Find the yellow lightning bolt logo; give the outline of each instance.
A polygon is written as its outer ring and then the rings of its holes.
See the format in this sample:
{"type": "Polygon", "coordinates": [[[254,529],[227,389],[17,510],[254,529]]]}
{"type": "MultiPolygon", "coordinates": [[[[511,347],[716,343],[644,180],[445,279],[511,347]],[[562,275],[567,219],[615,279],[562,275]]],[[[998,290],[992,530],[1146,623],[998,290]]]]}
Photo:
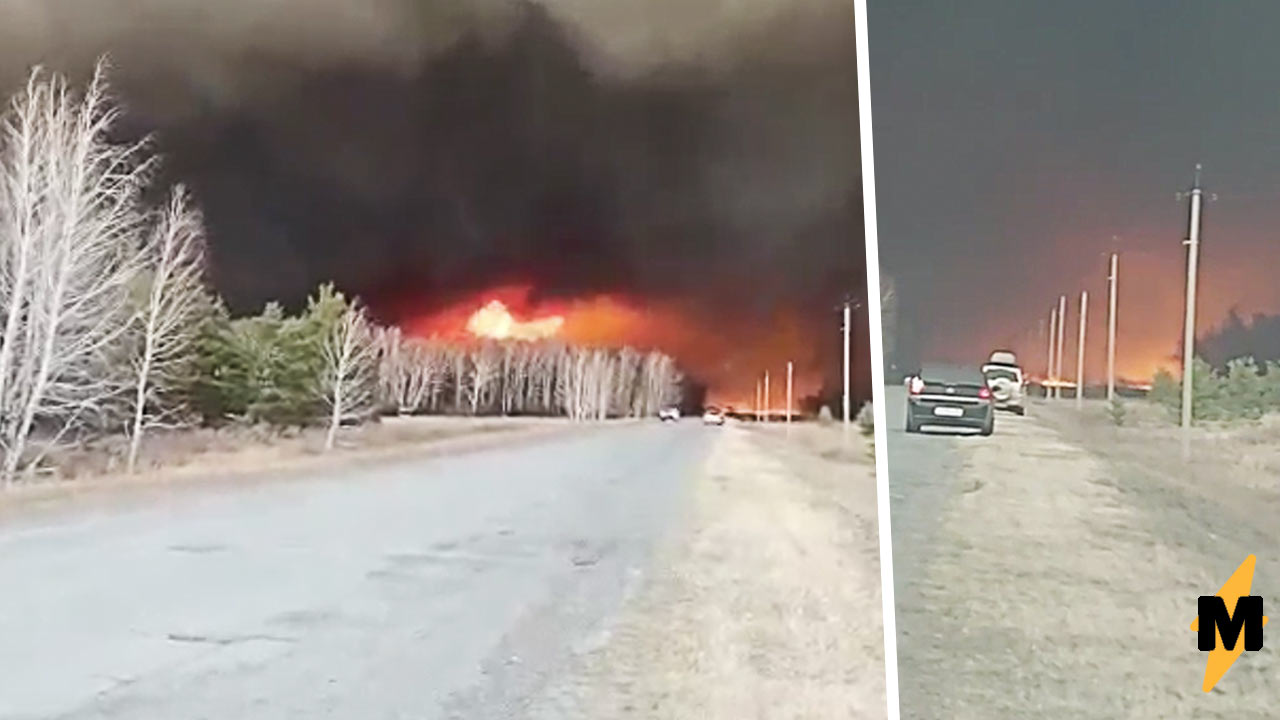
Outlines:
{"type": "MultiPolygon", "coordinates": [[[[1209,651],[1202,688],[1205,693],[1210,692],[1244,651],[1243,639],[1238,640],[1233,649],[1228,650],[1224,647],[1219,629],[1215,628],[1217,639],[1216,649],[1209,651]]],[[[1252,580],[1256,563],[1256,556],[1250,554],[1235,571],[1216,594],[1223,599],[1229,614],[1234,615],[1238,599],[1250,595],[1252,580]]],[[[1196,618],[1190,626],[1192,631],[1198,631],[1200,619],[1196,618]]],[[[1267,617],[1263,616],[1262,621],[1264,628],[1267,622],[1267,617]]]]}

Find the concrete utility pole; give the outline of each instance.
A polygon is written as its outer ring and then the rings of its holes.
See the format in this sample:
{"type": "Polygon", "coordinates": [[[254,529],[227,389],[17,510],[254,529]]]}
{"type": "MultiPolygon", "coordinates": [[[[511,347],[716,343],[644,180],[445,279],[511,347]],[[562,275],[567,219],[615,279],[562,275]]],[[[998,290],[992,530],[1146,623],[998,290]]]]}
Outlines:
{"type": "Polygon", "coordinates": [[[1201,166],[1197,163],[1192,187],[1188,194],[1190,200],[1187,238],[1183,241],[1187,248],[1187,267],[1183,351],[1181,425],[1184,430],[1190,427],[1192,418],[1193,386],[1193,377],[1198,261],[1203,194],[1200,184],[1200,176],[1201,166]]]}
{"type": "Polygon", "coordinates": [[[843,359],[843,423],[847,427],[850,421],[850,342],[851,308],[850,302],[846,300],[843,307],[843,336],[844,340],[843,359]]]}
{"type": "Polygon", "coordinates": [[[1057,306],[1048,312],[1048,359],[1047,368],[1044,372],[1044,398],[1048,398],[1053,397],[1053,368],[1053,350],[1056,346],[1055,343],[1057,331],[1057,306]]]}
{"type": "Polygon", "coordinates": [[[1110,269],[1108,278],[1109,296],[1107,355],[1107,402],[1113,402],[1115,394],[1115,351],[1117,314],[1117,290],[1118,256],[1115,252],[1110,255],[1110,269]]]}
{"type": "Polygon", "coordinates": [[[792,419],[792,410],[793,406],[792,402],[793,378],[793,362],[788,361],[787,366],[786,401],[786,422],[789,429],[792,419]]]}
{"type": "Polygon", "coordinates": [[[1081,295],[1079,321],[1079,332],[1077,352],[1076,392],[1075,396],[1077,409],[1082,408],[1083,396],[1085,384],[1085,372],[1084,368],[1085,358],[1085,347],[1087,316],[1087,304],[1088,294],[1085,290],[1081,295]]]}
{"type": "Polygon", "coordinates": [[[755,420],[758,421],[761,419],[761,384],[758,378],[755,389],[755,403],[754,410],[755,420]]]}
{"type": "Polygon", "coordinates": [[[764,374],[764,418],[767,423],[770,419],[771,409],[770,380],[769,372],[767,369],[764,374]]]}
{"type": "MultiPolygon", "coordinates": [[[[1064,355],[1065,325],[1067,307],[1066,296],[1061,294],[1059,301],[1056,356],[1055,360],[1057,380],[1062,380],[1064,375],[1063,359],[1064,355]]],[[[1054,398],[1062,398],[1062,389],[1060,385],[1056,385],[1055,389],[1054,398]]]]}

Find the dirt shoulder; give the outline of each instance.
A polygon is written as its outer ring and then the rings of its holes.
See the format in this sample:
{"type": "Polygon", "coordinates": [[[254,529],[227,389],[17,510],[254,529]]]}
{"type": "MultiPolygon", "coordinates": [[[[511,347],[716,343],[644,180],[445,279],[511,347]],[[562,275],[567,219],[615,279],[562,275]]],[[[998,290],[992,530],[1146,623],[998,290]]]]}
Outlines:
{"type": "Polygon", "coordinates": [[[1266,717],[1276,696],[1263,690],[1262,675],[1274,673],[1274,661],[1264,653],[1242,659],[1211,695],[1200,691],[1205,662],[1189,629],[1199,594],[1215,591],[1244,557],[1238,544],[1208,542],[1213,532],[1233,532],[1225,525],[1209,527],[1198,495],[1174,476],[1178,453],[1157,464],[1126,456],[1112,433],[1067,429],[1066,408],[1040,406],[1027,418],[1002,417],[994,437],[956,444],[962,463],[958,477],[936,480],[955,483],[956,490],[942,515],[918,591],[897,597],[903,718],[1187,718],[1266,717]]]}
{"type": "Polygon", "coordinates": [[[854,435],[852,452],[841,453],[838,430],[797,424],[789,438],[781,428],[725,427],[692,491],[693,503],[685,530],[659,556],[644,586],[628,605],[606,642],[586,655],[576,675],[549,693],[558,702],[535,717],[748,719],[753,718],[885,718],[886,712],[874,470],[864,438],[854,435]]]}
{"type": "Polygon", "coordinates": [[[145,499],[154,494],[238,484],[305,479],[319,473],[341,472],[344,468],[425,458],[440,454],[475,451],[512,443],[533,441],[553,435],[598,430],[630,421],[584,424],[545,418],[482,418],[414,417],[386,419],[376,425],[345,429],[336,448],[328,453],[321,452],[323,433],[317,430],[284,435],[259,435],[248,429],[218,432],[201,430],[156,438],[147,467],[132,476],[115,470],[82,475],[69,480],[20,483],[0,492],[0,522],[47,511],[58,511],[77,504],[145,499]]]}

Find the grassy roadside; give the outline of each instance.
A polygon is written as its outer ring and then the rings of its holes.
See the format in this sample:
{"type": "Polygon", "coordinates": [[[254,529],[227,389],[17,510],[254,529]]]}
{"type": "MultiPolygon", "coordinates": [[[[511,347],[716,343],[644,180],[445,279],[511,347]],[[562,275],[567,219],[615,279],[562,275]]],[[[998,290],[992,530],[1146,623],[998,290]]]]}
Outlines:
{"type": "Polygon", "coordinates": [[[855,436],[855,450],[844,455],[839,431],[810,424],[794,427],[789,438],[783,428],[725,427],[692,491],[693,507],[686,527],[660,555],[648,582],[630,602],[607,642],[587,655],[572,682],[551,692],[560,705],[539,717],[741,720],[745,718],[883,718],[886,714],[874,472],[862,438],[855,436]],[[576,711],[565,710],[565,697],[576,711]]]}
{"type": "MultiPolygon", "coordinates": [[[[1206,428],[1194,441],[1202,456],[1199,471],[1182,463],[1178,435],[1152,426],[1114,427],[1101,404],[1078,413],[1071,402],[1037,405],[1027,418],[1007,418],[994,437],[960,445],[961,464],[957,476],[937,479],[959,489],[943,517],[920,592],[906,609],[899,594],[898,628],[905,639],[899,643],[903,718],[1266,717],[1266,678],[1274,674],[1273,653],[1244,658],[1211,695],[1200,691],[1205,659],[1196,652],[1190,627],[1197,595],[1215,590],[1243,558],[1246,544],[1259,554],[1259,573],[1264,569],[1260,507],[1247,517],[1239,485],[1222,475],[1234,450],[1206,428]],[[1231,502],[1203,502],[1216,484],[1231,502]],[[1218,466],[1220,475],[1198,473],[1218,466]]],[[[1273,529],[1266,547],[1276,547],[1273,529]]]]}
{"type": "Polygon", "coordinates": [[[587,431],[629,422],[575,423],[556,418],[497,418],[412,417],[389,418],[378,424],[347,429],[335,451],[323,453],[323,430],[311,430],[290,434],[256,433],[251,429],[173,433],[149,447],[149,461],[142,471],[129,475],[113,470],[75,473],[70,479],[17,484],[0,492],[0,519],[37,510],[55,508],[71,501],[151,492],[158,489],[192,488],[231,483],[250,483],[305,478],[319,472],[339,471],[354,466],[428,457],[438,454],[481,450],[510,443],[528,441],[552,435],[587,431]]]}

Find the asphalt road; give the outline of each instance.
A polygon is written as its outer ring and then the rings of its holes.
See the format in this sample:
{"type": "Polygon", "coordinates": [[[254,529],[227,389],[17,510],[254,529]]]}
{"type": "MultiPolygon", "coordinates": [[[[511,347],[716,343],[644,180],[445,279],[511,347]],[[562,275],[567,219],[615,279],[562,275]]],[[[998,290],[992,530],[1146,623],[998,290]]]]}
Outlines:
{"type": "MultiPolygon", "coordinates": [[[[936,624],[928,604],[921,599],[929,593],[929,566],[933,556],[937,531],[948,507],[960,493],[961,460],[958,443],[983,442],[983,437],[929,429],[921,433],[910,434],[905,431],[906,391],[900,384],[886,387],[886,410],[889,483],[892,526],[896,625],[898,641],[900,709],[904,718],[926,717],[917,711],[912,685],[917,660],[930,656],[916,647],[919,642],[926,642],[936,624]]],[[[996,433],[1000,431],[1001,417],[997,417],[996,433]]]]}
{"type": "Polygon", "coordinates": [[[681,517],[690,475],[698,469],[718,430],[687,421],[675,426],[653,422],[584,432],[498,449],[358,470],[336,470],[312,480],[214,488],[108,510],[78,510],[0,525],[0,718],[118,718],[172,720],[203,718],[505,718],[601,636],[626,595],[642,581],[650,550],[681,517]]]}

